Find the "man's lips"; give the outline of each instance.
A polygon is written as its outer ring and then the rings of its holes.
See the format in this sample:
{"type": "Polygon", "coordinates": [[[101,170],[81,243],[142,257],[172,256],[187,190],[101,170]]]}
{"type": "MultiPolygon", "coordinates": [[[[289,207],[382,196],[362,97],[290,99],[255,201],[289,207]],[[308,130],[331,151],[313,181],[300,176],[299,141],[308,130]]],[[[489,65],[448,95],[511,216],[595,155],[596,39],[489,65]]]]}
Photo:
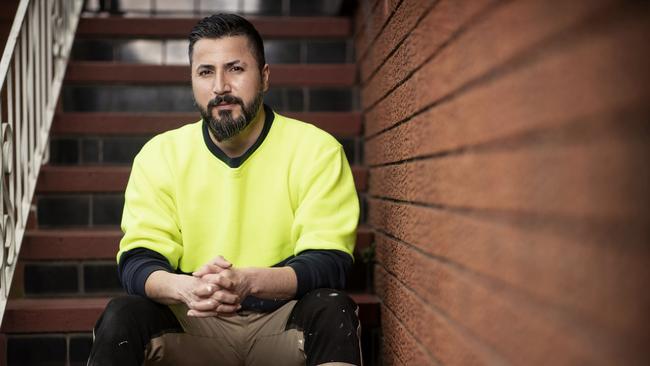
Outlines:
{"type": "Polygon", "coordinates": [[[236,106],[238,104],[234,103],[221,103],[219,104],[214,106],[214,108],[221,109],[230,109],[236,106]]]}

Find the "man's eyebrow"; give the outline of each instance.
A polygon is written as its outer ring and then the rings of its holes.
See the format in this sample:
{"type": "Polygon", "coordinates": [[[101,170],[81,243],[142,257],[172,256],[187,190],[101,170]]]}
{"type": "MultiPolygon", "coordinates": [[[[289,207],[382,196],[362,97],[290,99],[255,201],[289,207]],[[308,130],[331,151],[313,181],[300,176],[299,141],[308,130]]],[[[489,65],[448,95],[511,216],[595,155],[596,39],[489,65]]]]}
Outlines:
{"type": "Polygon", "coordinates": [[[197,66],[197,70],[200,69],[204,69],[213,70],[216,68],[212,65],[208,64],[200,64],[197,66]]]}
{"type": "Polygon", "coordinates": [[[225,67],[229,67],[233,66],[237,64],[241,64],[242,66],[246,66],[246,63],[242,62],[238,58],[238,60],[231,61],[225,64],[225,67]]]}

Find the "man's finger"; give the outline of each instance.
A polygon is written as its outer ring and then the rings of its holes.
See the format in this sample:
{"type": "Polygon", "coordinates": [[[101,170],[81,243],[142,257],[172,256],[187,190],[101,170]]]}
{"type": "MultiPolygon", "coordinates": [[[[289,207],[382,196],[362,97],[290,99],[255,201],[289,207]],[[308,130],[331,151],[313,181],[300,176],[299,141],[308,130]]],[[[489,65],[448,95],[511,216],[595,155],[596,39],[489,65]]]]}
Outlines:
{"type": "Polygon", "coordinates": [[[239,310],[242,307],[239,305],[232,305],[222,304],[217,307],[217,312],[222,315],[231,314],[239,310]]]}
{"type": "Polygon", "coordinates": [[[187,311],[187,315],[191,317],[203,318],[208,317],[213,317],[218,316],[221,314],[215,311],[199,311],[191,309],[187,311]]]}
{"type": "Polygon", "coordinates": [[[212,260],[210,264],[213,264],[220,267],[224,269],[227,269],[231,267],[233,265],[222,256],[218,256],[212,260]]]}
{"type": "Polygon", "coordinates": [[[224,270],[232,267],[231,263],[221,256],[217,256],[217,257],[201,267],[198,271],[193,272],[193,276],[197,277],[201,277],[207,274],[212,273],[219,273],[224,270]]]}
{"type": "Polygon", "coordinates": [[[193,301],[188,304],[188,307],[193,310],[202,311],[215,311],[218,306],[220,305],[216,300],[212,299],[208,299],[204,300],[201,300],[193,301]]]}
{"type": "Polygon", "coordinates": [[[218,288],[216,285],[212,284],[206,284],[198,287],[193,290],[192,292],[195,296],[204,298],[212,296],[218,288]]]}
{"type": "Polygon", "coordinates": [[[219,273],[223,271],[225,269],[213,264],[207,264],[203,266],[198,270],[192,273],[193,277],[201,277],[207,274],[215,273],[219,273]]]}
{"type": "Polygon", "coordinates": [[[216,274],[208,274],[202,277],[203,280],[207,282],[218,286],[221,288],[227,289],[231,289],[234,287],[234,283],[230,278],[226,277],[226,274],[224,270],[224,273],[216,274]]]}
{"type": "Polygon", "coordinates": [[[224,304],[234,305],[239,303],[239,297],[236,295],[226,291],[220,290],[215,292],[212,296],[213,299],[219,303],[224,304]]]}

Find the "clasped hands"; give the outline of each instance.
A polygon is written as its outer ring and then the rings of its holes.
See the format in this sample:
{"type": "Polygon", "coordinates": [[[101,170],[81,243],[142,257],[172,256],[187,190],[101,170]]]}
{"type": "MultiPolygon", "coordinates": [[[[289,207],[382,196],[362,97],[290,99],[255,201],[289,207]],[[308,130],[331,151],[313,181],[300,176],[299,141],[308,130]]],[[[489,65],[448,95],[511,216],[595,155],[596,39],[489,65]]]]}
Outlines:
{"type": "Polygon", "coordinates": [[[250,293],[250,284],[244,270],[233,268],[231,263],[226,260],[223,257],[219,256],[209,262],[193,273],[187,286],[184,286],[183,295],[184,301],[189,308],[187,315],[197,317],[208,317],[220,315],[231,315],[242,307],[240,304],[250,293]]]}

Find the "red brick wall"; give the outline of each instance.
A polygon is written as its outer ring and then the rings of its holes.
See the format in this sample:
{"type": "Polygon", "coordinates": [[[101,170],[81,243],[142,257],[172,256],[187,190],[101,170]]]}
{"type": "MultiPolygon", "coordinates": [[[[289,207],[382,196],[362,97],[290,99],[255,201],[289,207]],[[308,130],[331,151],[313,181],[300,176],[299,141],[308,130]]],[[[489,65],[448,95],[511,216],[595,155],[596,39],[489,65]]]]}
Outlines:
{"type": "Polygon", "coordinates": [[[387,364],[633,365],[650,363],[650,292],[647,285],[650,278],[650,148],[650,5],[642,1],[360,0],[356,15],[355,44],[360,73],[361,104],[365,122],[365,162],[369,167],[368,223],[376,232],[375,288],[382,300],[383,360],[387,364]]]}

